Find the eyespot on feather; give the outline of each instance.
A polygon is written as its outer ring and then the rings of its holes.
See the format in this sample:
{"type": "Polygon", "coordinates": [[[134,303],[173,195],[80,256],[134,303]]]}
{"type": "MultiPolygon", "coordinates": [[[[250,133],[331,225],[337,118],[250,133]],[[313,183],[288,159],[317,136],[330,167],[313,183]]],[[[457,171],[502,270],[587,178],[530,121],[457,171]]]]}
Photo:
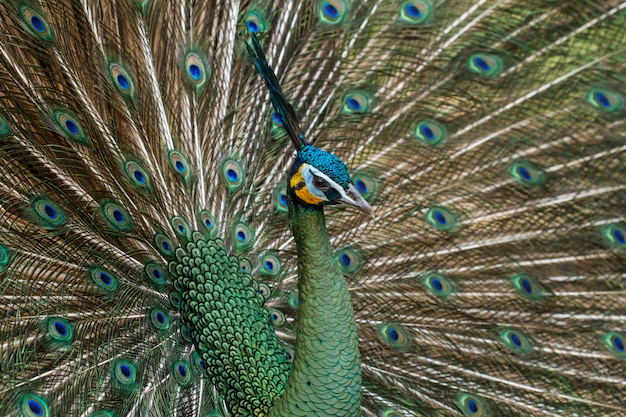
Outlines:
{"type": "Polygon", "coordinates": [[[349,8],[349,2],[342,0],[322,0],[318,2],[318,6],[317,6],[319,21],[324,24],[331,25],[337,25],[341,23],[346,18],[349,8]]]}
{"type": "Polygon", "coordinates": [[[501,73],[504,67],[502,59],[496,55],[481,53],[477,53],[470,56],[468,64],[470,71],[485,77],[493,77],[501,73]]]}
{"type": "Polygon", "coordinates": [[[429,22],[432,19],[434,8],[431,0],[410,0],[403,2],[400,8],[399,17],[400,21],[408,24],[417,25],[422,25],[429,22]]]}

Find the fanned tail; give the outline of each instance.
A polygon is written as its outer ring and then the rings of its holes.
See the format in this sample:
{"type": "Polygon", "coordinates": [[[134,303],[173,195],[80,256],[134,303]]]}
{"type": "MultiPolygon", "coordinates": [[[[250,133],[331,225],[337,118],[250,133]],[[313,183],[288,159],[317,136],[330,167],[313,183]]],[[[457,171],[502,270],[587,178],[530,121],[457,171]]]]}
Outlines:
{"type": "Polygon", "coordinates": [[[212,386],[178,311],[180,299],[167,266],[177,249],[198,237],[217,238],[255,280],[288,357],[292,357],[297,315],[296,249],[288,229],[285,178],[290,159],[289,142],[301,138],[347,161],[356,187],[376,209],[376,218],[329,208],[326,223],[351,292],[359,330],[363,377],[364,416],[466,415],[625,416],[626,334],[625,188],[626,2],[616,1],[440,1],[169,2],[113,1],[105,3],[53,1],[0,3],[0,291],[3,305],[0,326],[0,410],[7,415],[185,415],[228,415],[220,391],[212,386]],[[267,53],[266,80],[277,87],[280,78],[284,94],[267,93],[247,55],[245,44],[252,30],[267,53]],[[284,114],[273,115],[277,97],[284,114]]]}

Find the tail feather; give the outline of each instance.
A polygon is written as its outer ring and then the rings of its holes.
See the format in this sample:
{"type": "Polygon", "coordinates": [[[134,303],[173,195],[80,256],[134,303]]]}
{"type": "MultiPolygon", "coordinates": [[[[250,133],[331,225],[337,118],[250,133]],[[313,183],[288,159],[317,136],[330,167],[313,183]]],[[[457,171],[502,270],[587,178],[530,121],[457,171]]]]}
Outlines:
{"type": "Polygon", "coordinates": [[[97,411],[114,410],[118,415],[216,415],[225,405],[207,377],[177,312],[177,292],[172,290],[167,265],[177,246],[194,239],[193,231],[219,238],[261,284],[279,336],[292,357],[297,313],[296,250],[287,223],[285,173],[292,159],[283,120],[274,117],[270,97],[254,72],[244,42],[255,31],[307,141],[348,161],[356,186],[376,209],[376,219],[328,208],[327,225],[352,294],[362,346],[364,415],[475,415],[616,416],[625,414],[623,396],[626,307],[624,246],[626,190],[624,130],[626,3],[615,0],[596,2],[423,0],[411,2],[130,2],[85,3],[55,0],[0,3],[0,292],[4,305],[0,328],[0,407],[8,415],[20,415],[34,394],[44,399],[51,414],[91,416],[97,411]],[[125,385],[115,372],[126,362],[135,381],[125,385]],[[189,369],[188,380],[176,369],[189,369]]]}

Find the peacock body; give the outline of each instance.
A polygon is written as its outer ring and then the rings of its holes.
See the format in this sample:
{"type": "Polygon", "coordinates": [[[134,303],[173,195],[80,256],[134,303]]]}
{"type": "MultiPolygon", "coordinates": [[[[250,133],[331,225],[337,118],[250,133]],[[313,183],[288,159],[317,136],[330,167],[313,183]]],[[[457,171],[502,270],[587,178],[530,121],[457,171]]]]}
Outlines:
{"type": "Polygon", "coordinates": [[[529,0],[299,1],[16,1],[0,1],[0,347],[0,415],[13,416],[577,416],[626,416],[626,169],[626,75],[626,2],[529,0]],[[365,212],[327,207],[338,203],[354,206],[365,212]]]}

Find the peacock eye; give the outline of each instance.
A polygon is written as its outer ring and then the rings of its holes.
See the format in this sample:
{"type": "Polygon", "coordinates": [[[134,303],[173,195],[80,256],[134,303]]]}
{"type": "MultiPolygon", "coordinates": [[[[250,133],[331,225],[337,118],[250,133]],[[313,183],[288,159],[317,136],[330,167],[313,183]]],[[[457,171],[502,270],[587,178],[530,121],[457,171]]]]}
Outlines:
{"type": "Polygon", "coordinates": [[[327,181],[320,177],[315,176],[313,182],[314,186],[318,189],[322,191],[326,191],[330,189],[330,186],[327,181]]]}

